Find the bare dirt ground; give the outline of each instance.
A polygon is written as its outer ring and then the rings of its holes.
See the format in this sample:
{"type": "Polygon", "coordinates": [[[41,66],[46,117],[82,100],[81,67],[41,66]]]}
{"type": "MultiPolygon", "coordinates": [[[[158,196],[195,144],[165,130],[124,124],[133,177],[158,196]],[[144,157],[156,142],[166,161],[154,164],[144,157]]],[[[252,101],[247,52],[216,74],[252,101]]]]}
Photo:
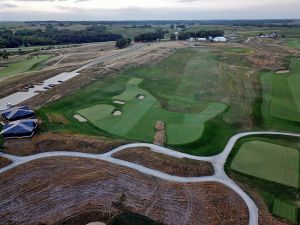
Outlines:
{"type": "Polygon", "coordinates": [[[157,121],[155,127],[156,131],[154,137],[154,141],[153,143],[157,145],[164,146],[166,141],[166,135],[165,126],[163,121],[157,121]]]}
{"type": "Polygon", "coordinates": [[[190,177],[209,176],[215,174],[211,163],[202,161],[197,161],[189,159],[181,159],[153,152],[148,148],[129,148],[111,155],[115,158],[121,159],[127,161],[136,163],[147,167],[153,169],[161,171],[168,174],[173,175],[185,177],[190,177]]]}
{"type": "Polygon", "coordinates": [[[285,221],[280,220],[274,217],[269,213],[266,211],[260,211],[259,214],[259,225],[291,225],[291,224],[285,221]]]}
{"type": "Polygon", "coordinates": [[[109,139],[109,138],[85,136],[86,135],[68,134],[42,133],[34,135],[32,138],[26,139],[10,139],[6,140],[1,151],[7,153],[14,155],[21,156],[26,156],[44,152],[59,151],[67,151],[87,153],[97,154],[101,153],[105,153],[117,147],[128,143],[123,141],[109,139]]]}
{"type": "Polygon", "coordinates": [[[78,221],[74,223],[64,223],[68,224],[79,225],[95,221],[105,222],[114,215],[124,211],[130,211],[144,215],[168,225],[198,225],[202,224],[217,225],[223,224],[238,225],[244,225],[248,223],[248,210],[241,198],[230,189],[221,184],[212,182],[187,184],[171,182],[166,182],[150,176],[145,175],[130,169],[97,160],[60,157],[37,160],[18,167],[0,175],[0,209],[0,219],[5,224],[62,224],[67,221],[78,221]],[[98,218],[92,218],[91,214],[98,218]],[[120,196],[124,196],[121,201],[120,196]]]}
{"type": "Polygon", "coordinates": [[[6,167],[7,166],[12,163],[9,159],[1,157],[0,158],[0,168],[6,167]]]}

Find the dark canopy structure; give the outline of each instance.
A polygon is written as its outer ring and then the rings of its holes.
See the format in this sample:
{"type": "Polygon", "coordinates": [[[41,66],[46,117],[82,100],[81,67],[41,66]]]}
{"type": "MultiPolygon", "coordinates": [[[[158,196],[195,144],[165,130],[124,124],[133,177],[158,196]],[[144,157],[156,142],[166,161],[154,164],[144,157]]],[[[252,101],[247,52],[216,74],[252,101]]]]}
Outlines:
{"type": "Polygon", "coordinates": [[[2,134],[4,138],[18,138],[31,137],[34,133],[37,126],[37,120],[35,119],[29,119],[25,120],[21,120],[12,122],[3,126],[3,129],[1,133],[2,134]]]}
{"type": "Polygon", "coordinates": [[[27,106],[21,106],[17,107],[14,107],[6,110],[1,113],[3,119],[9,121],[14,121],[29,118],[35,117],[35,115],[33,111],[27,106]]]}

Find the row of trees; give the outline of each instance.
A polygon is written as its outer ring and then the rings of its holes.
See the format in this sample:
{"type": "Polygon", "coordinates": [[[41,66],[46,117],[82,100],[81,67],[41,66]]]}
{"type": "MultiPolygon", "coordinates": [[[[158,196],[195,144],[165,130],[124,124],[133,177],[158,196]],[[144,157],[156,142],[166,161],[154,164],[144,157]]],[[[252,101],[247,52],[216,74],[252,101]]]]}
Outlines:
{"type": "Polygon", "coordinates": [[[90,27],[84,30],[76,31],[71,30],[67,29],[63,29],[59,30],[49,25],[45,30],[38,29],[32,30],[19,30],[14,33],[10,30],[6,29],[4,30],[0,30],[0,48],[15,48],[21,46],[33,46],[44,45],[67,44],[76,44],[81,43],[96,42],[115,41],[123,38],[122,35],[113,33],[107,32],[105,26],[96,26],[90,27]]]}
{"type": "Polygon", "coordinates": [[[116,42],[116,47],[120,48],[124,48],[128,46],[133,41],[129,38],[121,38],[123,39],[118,39],[116,42]]]}
{"type": "Polygon", "coordinates": [[[135,37],[134,36],[134,41],[137,42],[151,42],[163,39],[164,37],[164,32],[156,31],[158,32],[155,32],[143,33],[135,37]]]}
{"type": "MultiPolygon", "coordinates": [[[[190,38],[207,38],[212,37],[214,38],[218,36],[224,36],[224,31],[220,30],[213,30],[209,31],[201,30],[197,32],[182,32],[178,35],[178,39],[181,40],[186,40],[190,38]]],[[[172,37],[171,38],[172,40],[172,37]]]]}

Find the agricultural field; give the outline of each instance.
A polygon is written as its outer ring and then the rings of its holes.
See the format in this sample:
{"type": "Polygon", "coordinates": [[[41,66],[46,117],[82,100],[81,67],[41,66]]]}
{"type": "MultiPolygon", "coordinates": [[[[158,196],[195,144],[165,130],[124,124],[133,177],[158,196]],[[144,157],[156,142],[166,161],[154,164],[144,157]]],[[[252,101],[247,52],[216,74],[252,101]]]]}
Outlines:
{"type": "Polygon", "coordinates": [[[31,56],[27,59],[9,63],[1,65],[5,68],[2,68],[0,71],[0,78],[1,78],[13,75],[20,73],[31,71],[38,70],[44,67],[43,63],[50,59],[53,56],[50,54],[42,54],[44,55],[32,56],[31,56]]]}

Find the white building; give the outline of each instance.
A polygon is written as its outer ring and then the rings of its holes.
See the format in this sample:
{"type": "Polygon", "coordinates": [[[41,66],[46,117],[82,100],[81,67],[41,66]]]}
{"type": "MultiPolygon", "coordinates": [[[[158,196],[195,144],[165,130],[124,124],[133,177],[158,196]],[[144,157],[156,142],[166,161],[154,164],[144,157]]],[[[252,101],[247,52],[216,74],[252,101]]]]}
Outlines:
{"type": "Polygon", "coordinates": [[[205,38],[197,38],[197,41],[207,41],[207,39],[205,38]]]}
{"type": "Polygon", "coordinates": [[[228,40],[224,37],[220,37],[222,36],[213,38],[213,41],[216,42],[225,42],[228,40]]]}

